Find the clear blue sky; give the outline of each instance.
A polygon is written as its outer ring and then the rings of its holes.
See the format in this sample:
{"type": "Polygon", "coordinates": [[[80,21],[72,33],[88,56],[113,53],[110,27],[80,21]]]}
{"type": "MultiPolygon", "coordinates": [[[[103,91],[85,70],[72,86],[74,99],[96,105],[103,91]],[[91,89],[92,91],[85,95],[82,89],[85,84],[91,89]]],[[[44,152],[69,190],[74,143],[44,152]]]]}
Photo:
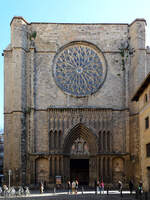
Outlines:
{"type": "Polygon", "coordinates": [[[90,23],[94,22],[101,23],[130,23],[136,18],[145,18],[147,22],[147,45],[150,45],[150,0],[89,0],[2,0],[0,3],[0,128],[3,128],[3,114],[4,110],[3,107],[4,97],[3,93],[4,89],[3,78],[3,58],[1,54],[6,47],[10,41],[10,22],[13,16],[22,16],[26,21],[31,22],[75,22],[90,23]]]}

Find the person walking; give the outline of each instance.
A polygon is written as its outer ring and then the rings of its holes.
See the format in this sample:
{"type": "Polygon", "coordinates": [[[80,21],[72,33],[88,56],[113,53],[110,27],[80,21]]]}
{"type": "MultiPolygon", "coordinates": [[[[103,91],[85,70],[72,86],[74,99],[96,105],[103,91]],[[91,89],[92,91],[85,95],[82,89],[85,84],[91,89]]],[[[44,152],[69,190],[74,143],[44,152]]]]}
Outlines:
{"type": "Polygon", "coordinates": [[[69,180],[67,183],[68,190],[68,194],[71,194],[71,182],[69,180]]]}
{"type": "Polygon", "coordinates": [[[123,185],[121,181],[118,181],[118,187],[121,195],[122,197],[122,191],[123,185]]]}
{"type": "Polygon", "coordinates": [[[133,183],[131,179],[129,182],[129,186],[130,194],[132,194],[133,188],[133,183]]]}

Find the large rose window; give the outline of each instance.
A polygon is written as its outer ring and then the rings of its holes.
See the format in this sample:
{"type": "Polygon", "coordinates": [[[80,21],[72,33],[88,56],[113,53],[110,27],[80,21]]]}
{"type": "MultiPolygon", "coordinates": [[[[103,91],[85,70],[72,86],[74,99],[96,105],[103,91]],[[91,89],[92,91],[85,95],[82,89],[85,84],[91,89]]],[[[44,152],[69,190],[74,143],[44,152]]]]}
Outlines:
{"type": "Polygon", "coordinates": [[[103,82],[106,74],[106,69],[104,61],[104,58],[101,59],[102,56],[98,49],[92,48],[86,45],[82,44],[74,44],[60,51],[56,56],[54,61],[54,65],[53,72],[56,83],[65,93],[80,97],[89,95],[94,93],[99,89],[103,82]]]}

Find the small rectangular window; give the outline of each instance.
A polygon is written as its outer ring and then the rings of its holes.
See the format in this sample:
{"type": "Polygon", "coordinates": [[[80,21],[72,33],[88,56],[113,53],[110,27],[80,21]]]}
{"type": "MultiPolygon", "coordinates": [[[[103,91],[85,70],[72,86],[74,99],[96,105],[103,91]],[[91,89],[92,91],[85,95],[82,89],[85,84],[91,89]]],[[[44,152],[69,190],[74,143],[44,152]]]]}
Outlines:
{"type": "Polygon", "coordinates": [[[148,129],[149,127],[149,117],[146,117],[145,120],[145,129],[148,129]]]}
{"type": "Polygon", "coordinates": [[[147,157],[150,157],[150,143],[146,144],[146,151],[147,157]]]}

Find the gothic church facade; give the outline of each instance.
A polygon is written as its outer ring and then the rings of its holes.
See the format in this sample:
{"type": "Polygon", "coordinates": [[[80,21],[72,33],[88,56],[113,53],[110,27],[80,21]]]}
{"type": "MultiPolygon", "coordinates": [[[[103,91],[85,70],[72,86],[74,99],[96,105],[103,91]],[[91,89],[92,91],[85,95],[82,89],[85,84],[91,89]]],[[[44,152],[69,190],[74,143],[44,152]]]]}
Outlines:
{"type": "Polygon", "coordinates": [[[93,186],[96,179],[101,178],[107,183],[117,183],[119,179],[125,182],[131,178],[138,182],[141,178],[139,160],[139,139],[138,133],[139,129],[138,116],[138,107],[136,102],[130,102],[136,90],[150,70],[150,54],[149,50],[145,48],[145,27],[146,23],[144,19],[137,19],[130,24],[85,24],[43,23],[29,23],[21,17],[14,17],[11,22],[11,42],[4,51],[5,91],[5,106],[4,115],[5,119],[4,160],[4,167],[5,181],[8,182],[8,170],[11,169],[12,173],[12,184],[37,184],[42,181],[46,182],[49,187],[55,183],[56,176],[60,176],[63,183],[70,179],[78,179],[80,184],[93,186]]]}

